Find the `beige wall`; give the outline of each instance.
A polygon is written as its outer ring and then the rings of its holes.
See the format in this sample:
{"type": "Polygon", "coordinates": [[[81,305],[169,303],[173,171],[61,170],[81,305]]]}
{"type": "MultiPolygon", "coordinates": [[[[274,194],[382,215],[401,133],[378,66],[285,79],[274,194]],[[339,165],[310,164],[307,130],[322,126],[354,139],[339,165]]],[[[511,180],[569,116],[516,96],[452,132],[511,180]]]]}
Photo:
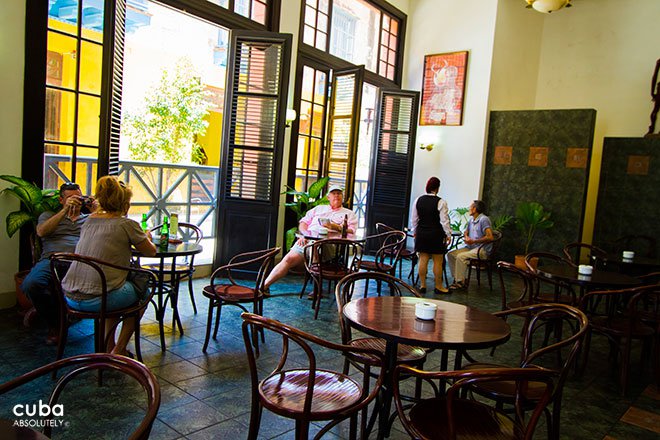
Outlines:
{"type": "Polygon", "coordinates": [[[647,130],[651,108],[650,82],[655,60],[660,56],[657,23],[660,13],[660,0],[583,0],[575,3],[574,7],[546,15],[525,9],[518,0],[499,0],[491,88],[490,110],[507,110],[594,108],[597,114],[583,235],[583,240],[590,243],[592,237],[601,162],[603,138],[615,136],[641,137],[647,130]]]}
{"type": "MultiPolygon", "coordinates": [[[[4,0],[0,20],[0,94],[2,101],[0,108],[0,154],[3,164],[0,170],[0,174],[20,175],[21,168],[22,123],[23,101],[24,43],[25,0],[4,0]]],[[[0,218],[2,222],[0,234],[0,300],[0,308],[10,307],[15,301],[13,274],[18,270],[18,234],[11,239],[6,236],[4,221],[8,213],[18,208],[18,202],[4,194],[0,199],[0,218]]],[[[3,181],[0,185],[2,189],[7,186],[3,181]]]]}
{"type": "Polygon", "coordinates": [[[418,137],[434,139],[435,147],[432,152],[416,149],[412,195],[413,199],[424,192],[425,182],[431,176],[435,175],[441,179],[440,195],[447,200],[450,207],[467,206],[471,200],[479,196],[481,187],[489,92],[497,2],[478,0],[413,0],[410,5],[411,9],[408,16],[408,33],[403,88],[421,91],[424,55],[465,50],[469,51],[463,125],[447,127],[425,126],[418,128],[418,137]]]}
{"type": "Polygon", "coordinates": [[[597,112],[594,147],[589,182],[583,240],[591,241],[595,213],[603,143],[603,137],[640,137],[646,133],[652,106],[650,92],[652,75],[656,60],[660,57],[660,39],[658,31],[658,21],[660,17],[660,0],[582,0],[570,9],[545,17],[535,104],[536,108],[595,108],[597,112]]]}

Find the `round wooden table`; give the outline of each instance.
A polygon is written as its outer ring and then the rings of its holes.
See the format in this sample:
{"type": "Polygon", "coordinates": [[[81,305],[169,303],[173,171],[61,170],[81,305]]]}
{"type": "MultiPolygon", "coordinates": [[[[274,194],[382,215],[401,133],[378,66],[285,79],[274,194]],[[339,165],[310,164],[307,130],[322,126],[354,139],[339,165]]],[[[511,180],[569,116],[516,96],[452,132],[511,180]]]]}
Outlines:
{"type": "Polygon", "coordinates": [[[442,371],[447,369],[448,350],[457,350],[454,369],[460,369],[461,353],[466,350],[488,348],[504,343],[510,338],[510,327],[505,321],[491,314],[471,307],[444,301],[421,298],[388,296],[363,298],[349,302],[343,309],[343,314],[352,327],[369,335],[386,339],[385,359],[386,363],[386,378],[383,392],[382,405],[380,409],[378,438],[383,438],[387,432],[392,396],[391,382],[399,343],[443,350],[441,366],[442,371]],[[415,315],[415,304],[421,302],[434,303],[437,307],[435,319],[430,321],[419,320],[415,315]]]}
{"type": "MultiPolygon", "coordinates": [[[[167,248],[160,247],[159,241],[156,237],[153,242],[157,249],[156,255],[149,258],[159,258],[159,266],[156,274],[158,279],[158,285],[155,297],[156,301],[151,300],[155,310],[155,315],[159,325],[161,349],[165,353],[166,345],[164,335],[164,319],[166,299],[166,294],[165,277],[169,272],[170,280],[174,280],[176,269],[176,258],[198,254],[202,252],[204,248],[200,245],[192,242],[169,243],[167,248]],[[170,272],[167,271],[165,261],[170,259],[172,260],[166,265],[170,268],[170,272]]],[[[181,324],[176,307],[176,301],[173,301],[173,309],[174,317],[182,334],[183,333],[181,324]]],[[[134,249],[133,254],[138,257],[143,256],[134,249]]]]}
{"type": "Polygon", "coordinates": [[[580,286],[582,294],[585,288],[594,289],[616,289],[635,286],[641,284],[639,280],[630,276],[621,273],[599,270],[594,268],[591,275],[582,275],[578,273],[578,268],[573,266],[558,264],[551,264],[537,267],[536,272],[538,275],[549,279],[561,281],[570,284],[580,286]]]}

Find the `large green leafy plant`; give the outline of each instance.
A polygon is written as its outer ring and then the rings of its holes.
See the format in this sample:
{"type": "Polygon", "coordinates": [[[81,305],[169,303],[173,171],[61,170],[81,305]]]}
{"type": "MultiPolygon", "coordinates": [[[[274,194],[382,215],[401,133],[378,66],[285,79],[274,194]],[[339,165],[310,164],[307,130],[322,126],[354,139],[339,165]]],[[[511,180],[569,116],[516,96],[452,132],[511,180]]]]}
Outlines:
{"type": "MultiPolygon", "coordinates": [[[[39,216],[45,211],[58,211],[62,208],[59,199],[59,191],[54,189],[42,189],[32,183],[28,182],[21,178],[8,175],[1,175],[0,179],[15,185],[4,189],[1,193],[9,194],[21,201],[21,205],[19,210],[9,213],[6,219],[6,228],[8,236],[11,237],[24,226],[30,226],[30,233],[36,232],[36,228],[39,216]]],[[[40,255],[40,249],[33,249],[34,255],[40,255]]],[[[38,241],[34,240],[34,244],[38,247],[38,241]]]]}
{"type": "Polygon", "coordinates": [[[529,254],[529,247],[533,239],[535,234],[538,230],[549,229],[553,227],[554,223],[551,219],[551,213],[545,210],[543,206],[536,202],[520,202],[516,209],[515,224],[523,236],[524,242],[524,255],[529,254]]]}
{"type": "Polygon", "coordinates": [[[316,206],[321,205],[329,204],[328,199],[320,194],[329,181],[329,177],[324,177],[310,185],[307,191],[298,191],[293,188],[287,186],[287,190],[284,194],[293,196],[293,201],[285,203],[285,206],[293,211],[296,215],[296,226],[289,229],[286,233],[286,242],[287,250],[291,248],[295,240],[295,234],[298,228],[297,224],[305,215],[308,211],[316,206]]]}
{"type": "Polygon", "coordinates": [[[450,226],[453,231],[458,232],[462,232],[468,224],[468,219],[469,207],[459,207],[453,209],[449,211],[450,222],[450,226]]]}

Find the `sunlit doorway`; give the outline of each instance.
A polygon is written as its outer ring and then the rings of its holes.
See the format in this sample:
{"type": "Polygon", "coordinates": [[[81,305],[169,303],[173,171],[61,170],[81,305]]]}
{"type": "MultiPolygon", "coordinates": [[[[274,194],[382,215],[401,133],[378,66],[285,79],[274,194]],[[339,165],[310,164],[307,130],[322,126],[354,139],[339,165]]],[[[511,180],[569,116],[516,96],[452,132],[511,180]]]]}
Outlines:
{"type": "Polygon", "coordinates": [[[197,224],[204,232],[204,252],[196,261],[203,263],[211,263],[215,250],[215,232],[223,109],[229,32],[223,28],[154,2],[147,1],[143,13],[148,19],[126,32],[122,100],[122,128],[120,144],[120,177],[133,187],[134,195],[130,216],[138,221],[145,212],[150,225],[160,224],[164,215],[179,214],[179,221],[197,224]]]}

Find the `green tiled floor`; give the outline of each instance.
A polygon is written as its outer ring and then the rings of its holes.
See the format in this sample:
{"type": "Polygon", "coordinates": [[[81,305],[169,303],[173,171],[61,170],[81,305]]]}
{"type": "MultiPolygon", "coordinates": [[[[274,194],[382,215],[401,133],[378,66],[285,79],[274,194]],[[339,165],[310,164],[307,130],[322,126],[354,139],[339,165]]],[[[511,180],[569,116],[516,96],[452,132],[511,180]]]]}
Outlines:
{"type": "MultiPolygon", "coordinates": [[[[206,300],[197,294],[199,314],[193,314],[187,294],[182,294],[180,308],[185,334],[182,338],[168,326],[166,335],[167,351],[162,354],[159,344],[158,329],[150,309],[142,320],[142,349],[145,362],[159,378],[162,391],[162,403],[152,434],[153,439],[240,439],[246,437],[249,420],[250,385],[240,326],[240,310],[228,307],[223,310],[218,340],[211,342],[206,355],[201,352],[206,323],[206,300]]],[[[569,378],[564,393],[561,433],[565,439],[603,439],[607,434],[616,439],[633,438],[658,438],[656,433],[618,421],[635,401],[644,409],[657,412],[657,402],[640,395],[651,381],[651,372],[640,370],[639,353],[634,353],[629,396],[621,398],[611,363],[607,360],[608,348],[605,342],[595,336],[590,360],[586,373],[582,379],[569,378]]],[[[59,438],[77,439],[100,438],[124,438],[138,419],[136,415],[144,405],[135,389],[123,387],[96,387],[95,382],[89,379],[65,400],[69,425],[59,438]]],[[[24,328],[15,310],[0,311],[0,378],[2,382],[54,359],[56,348],[44,345],[45,328],[24,328]]],[[[271,288],[272,297],[266,300],[264,307],[265,315],[282,321],[330,340],[339,341],[336,306],[331,298],[324,298],[318,320],[314,320],[309,300],[297,298],[303,278],[290,276],[271,288]]],[[[490,311],[500,310],[499,285],[492,293],[487,287],[478,288],[474,282],[468,292],[461,292],[441,298],[490,311]]],[[[18,393],[12,393],[0,399],[0,418],[13,420],[11,409],[13,405],[47,397],[42,393],[51,386],[50,380],[45,379],[18,393]]],[[[294,423],[264,411],[260,434],[262,438],[293,439],[294,423]]],[[[71,328],[66,355],[90,352],[93,346],[91,322],[79,322],[71,328]]],[[[519,356],[519,323],[513,318],[511,341],[496,350],[494,361],[515,364],[519,356]]],[[[346,438],[346,426],[338,426],[324,438],[346,438]]],[[[431,369],[439,367],[439,354],[434,352],[424,368],[431,369]]],[[[322,364],[340,365],[342,360],[321,353],[322,364]]],[[[479,360],[491,360],[488,349],[470,353],[479,360]]],[[[275,349],[267,338],[264,348],[265,357],[275,349]]],[[[395,429],[390,439],[408,438],[403,432],[395,429]]],[[[539,426],[536,437],[545,438],[545,426],[539,426]]],[[[195,285],[198,292],[207,280],[196,280],[195,285]]]]}

